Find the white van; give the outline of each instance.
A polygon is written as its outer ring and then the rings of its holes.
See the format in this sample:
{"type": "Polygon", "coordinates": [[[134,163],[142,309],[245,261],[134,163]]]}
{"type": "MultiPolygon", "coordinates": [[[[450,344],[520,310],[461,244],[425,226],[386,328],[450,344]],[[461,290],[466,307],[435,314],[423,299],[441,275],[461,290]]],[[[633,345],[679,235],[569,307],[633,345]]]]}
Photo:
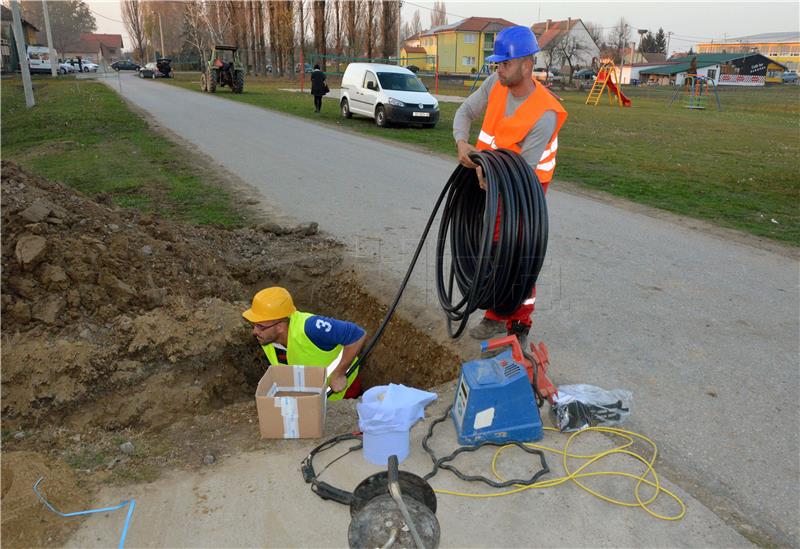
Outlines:
{"type": "Polygon", "coordinates": [[[346,69],[342,79],[340,107],[343,118],[351,118],[354,113],[374,119],[377,126],[384,127],[391,123],[420,124],[426,127],[434,127],[438,121],[440,112],[438,102],[429,92],[416,75],[408,69],[392,65],[363,63],[350,63],[346,69]]]}
{"type": "Polygon", "coordinates": [[[27,55],[30,73],[51,73],[51,68],[50,51],[48,47],[28,45],[27,48],[27,55]]]}

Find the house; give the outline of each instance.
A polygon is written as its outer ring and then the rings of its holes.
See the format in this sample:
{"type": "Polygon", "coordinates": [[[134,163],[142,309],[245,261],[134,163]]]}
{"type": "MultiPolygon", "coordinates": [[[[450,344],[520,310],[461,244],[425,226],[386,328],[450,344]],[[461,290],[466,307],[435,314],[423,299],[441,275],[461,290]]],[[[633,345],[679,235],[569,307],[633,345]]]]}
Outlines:
{"type": "Polygon", "coordinates": [[[435,69],[435,57],[428,57],[425,48],[406,45],[400,50],[400,65],[404,67],[415,66],[424,71],[430,71],[435,69]]]}
{"type": "Polygon", "coordinates": [[[764,86],[768,79],[779,81],[785,67],[761,54],[755,53],[736,53],[732,54],[700,54],[683,57],[670,57],[671,64],[639,71],[640,76],[648,81],[663,84],[673,83],[678,85],[682,85],[690,69],[691,61],[695,58],[697,74],[701,76],[705,76],[712,80],[718,85],[755,86],[764,86]],[[774,73],[769,75],[770,70],[774,73]]]}
{"type": "Polygon", "coordinates": [[[586,28],[581,19],[568,18],[567,20],[555,21],[549,19],[544,22],[536,23],[530,28],[536,36],[541,51],[534,58],[534,69],[541,70],[550,67],[559,68],[566,64],[573,70],[592,66],[593,59],[600,57],[600,49],[586,28]],[[572,40],[579,45],[573,59],[565,59],[563,55],[556,51],[557,46],[567,40],[572,40]]]}
{"type": "Polygon", "coordinates": [[[420,34],[420,47],[424,48],[428,56],[438,61],[438,69],[440,73],[459,74],[473,74],[479,71],[486,63],[485,58],[493,53],[495,35],[504,28],[515,25],[516,24],[501,18],[470,17],[455,23],[434,28],[420,34]]]}
{"type": "MultiPolygon", "coordinates": [[[[19,59],[13,29],[13,16],[11,10],[4,5],[0,5],[0,52],[2,55],[2,63],[1,67],[3,73],[19,71],[19,59]]],[[[21,21],[23,29],[24,39],[26,45],[33,45],[37,44],[36,36],[39,29],[23,18],[21,21]]]]}
{"type": "Polygon", "coordinates": [[[759,34],[727,39],[721,42],[698,43],[697,50],[699,54],[729,53],[759,53],[770,58],[773,62],[790,70],[800,70],[800,31],[776,32],[759,34]]]}
{"type": "Polygon", "coordinates": [[[115,61],[123,58],[122,51],[123,47],[122,36],[118,34],[105,34],[81,33],[78,41],[65,47],[63,54],[64,58],[73,58],[78,57],[99,64],[102,59],[109,64],[115,61]]]}
{"type": "Polygon", "coordinates": [[[651,79],[641,74],[641,72],[650,69],[658,68],[670,65],[670,63],[662,60],[661,62],[646,62],[627,64],[619,68],[620,73],[619,78],[621,84],[628,84],[640,82],[650,81],[651,79]]]}

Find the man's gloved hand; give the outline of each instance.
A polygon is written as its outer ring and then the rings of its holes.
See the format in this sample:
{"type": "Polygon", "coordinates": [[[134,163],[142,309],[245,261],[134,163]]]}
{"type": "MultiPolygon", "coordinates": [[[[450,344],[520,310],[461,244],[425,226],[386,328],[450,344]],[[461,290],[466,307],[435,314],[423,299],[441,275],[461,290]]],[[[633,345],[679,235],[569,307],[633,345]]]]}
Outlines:
{"type": "Polygon", "coordinates": [[[332,373],[329,379],[329,386],[333,392],[340,392],[344,390],[347,386],[347,377],[343,374],[332,373]]]}
{"type": "Polygon", "coordinates": [[[469,158],[469,154],[478,150],[476,147],[463,140],[457,141],[458,160],[460,164],[467,168],[476,169],[477,173],[479,187],[485,191],[486,189],[486,182],[483,176],[482,168],[476,164],[469,158]]]}

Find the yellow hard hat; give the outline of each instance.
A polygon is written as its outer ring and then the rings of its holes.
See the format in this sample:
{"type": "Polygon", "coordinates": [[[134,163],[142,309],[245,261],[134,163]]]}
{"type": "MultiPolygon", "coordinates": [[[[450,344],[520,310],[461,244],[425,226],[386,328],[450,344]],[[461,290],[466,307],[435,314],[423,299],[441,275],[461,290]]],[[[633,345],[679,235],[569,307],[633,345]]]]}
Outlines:
{"type": "Polygon", "coordinates": [[[293,303],[291,295],[285,288],[279,287],[270,287],[260,291],[254,296],[251,308],[243,312],[243,317],[249,321],[255,323],[286,318],[297,310],[293,303]]]}

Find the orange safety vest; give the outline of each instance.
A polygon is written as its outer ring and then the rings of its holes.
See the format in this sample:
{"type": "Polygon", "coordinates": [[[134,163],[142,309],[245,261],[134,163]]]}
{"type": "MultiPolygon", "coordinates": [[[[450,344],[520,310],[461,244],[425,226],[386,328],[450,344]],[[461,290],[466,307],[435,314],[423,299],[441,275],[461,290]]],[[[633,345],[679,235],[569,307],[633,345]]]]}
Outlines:
{"type": "Polygon", "coordinates": [[[521,143],[546,111],[551,110],[556,113],[556,127],[535,169],[536,174],[545,192],[554,174],[558,144],[557,134],[567,118],[567,113],[556,98],[541,84],[534,79],[535,90],[517,109],[510,117],[505,117],[506,103],[509,90],[498,81],[493,85],[489,95],[488,104],[483,123],[476,146],[480,150],[503,148],[521,153],[521,143]]]}

